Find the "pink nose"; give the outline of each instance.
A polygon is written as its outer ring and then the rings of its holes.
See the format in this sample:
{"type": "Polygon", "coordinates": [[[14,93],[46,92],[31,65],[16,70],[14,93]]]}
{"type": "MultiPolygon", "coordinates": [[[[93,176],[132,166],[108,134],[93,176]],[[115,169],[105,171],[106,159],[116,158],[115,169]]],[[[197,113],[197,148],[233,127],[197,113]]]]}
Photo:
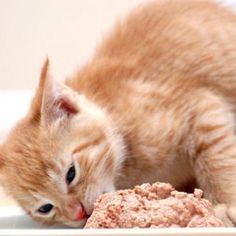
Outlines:
{"type": "Polygon", "coordinates": [[[77,221],[84,219],[88,217],[87,213],[86,212],[82,206],[78,211],[76,215],[76,220],[79,220],[77,221]]]}

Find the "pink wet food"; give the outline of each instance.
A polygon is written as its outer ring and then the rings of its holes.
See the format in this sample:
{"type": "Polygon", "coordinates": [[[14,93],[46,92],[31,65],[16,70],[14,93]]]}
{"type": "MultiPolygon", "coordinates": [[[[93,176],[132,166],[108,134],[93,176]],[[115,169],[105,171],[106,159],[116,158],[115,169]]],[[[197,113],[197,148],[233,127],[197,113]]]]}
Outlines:
{"type": "Polygon", "coordinates": [[[140,186],[136,186],[133,190],[122,190],[115,192],[102,195],[98,198],[95,204],[95,208],[91,216],[88,220],[85,228],[131,228],[136,227],[140,228],[155,227],[221,227],[225,225],[214,215],[212,205],[208,200],[202,199],[202,191],[196,188],[193,194],[188,194],[184,192],[177,192],[170,184],[162,183],[155,183],[153,184],[144,184],[140,186]]]}

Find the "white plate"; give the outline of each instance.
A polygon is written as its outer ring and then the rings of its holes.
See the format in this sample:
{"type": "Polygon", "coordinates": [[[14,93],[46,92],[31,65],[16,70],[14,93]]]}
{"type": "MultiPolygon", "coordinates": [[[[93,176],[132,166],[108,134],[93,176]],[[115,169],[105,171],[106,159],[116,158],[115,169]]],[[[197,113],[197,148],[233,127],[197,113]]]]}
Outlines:
{"type": "Polygon", "coordinates": [[[24,236],[33,235],[41,236],[46,235],[52,236],[56,235],[63,236],[69,236],[74,235],[81,236],[110,236],[108,235],[117,236],[134,236],[138,235],[157,236],[155,235],[162,236],[199,236],[226,236],[224,235],[236,236],[236,228],[183,228],[153,229],[94,229],[87,230],[83,229],[75,229],[67,228],[63,226],[56,225],[52,227],[42,225],[32,221],[30,217],[25,214],[19,207],[0,207],[0,235],[20,235],[24,236]]]}

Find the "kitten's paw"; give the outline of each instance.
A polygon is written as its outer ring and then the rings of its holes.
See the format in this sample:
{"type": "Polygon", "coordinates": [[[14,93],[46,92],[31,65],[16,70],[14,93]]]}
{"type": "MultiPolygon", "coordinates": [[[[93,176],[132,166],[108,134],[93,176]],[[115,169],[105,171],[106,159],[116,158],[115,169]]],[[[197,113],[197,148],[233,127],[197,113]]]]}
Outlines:
{"type": "Polygon", "coordinates": [[[230,205],[227,209],[227,215],[229,219],[230,219],[234,226],[236,226],[236,205],[230,205]]]}
{"type": "MultiPolygon", "coordinates": [[[[234,211],[229,207],[228,208],[226,204],[219,204],[214,207],[214,209],[215,213],[218,218],[222,220],[225,225],[225,226],[230,227],[231,227],[235,226],[235,222],[232,218],[231,215],[232,213],[234,217],[235,216],[233,212],[230,211],[234,211]]],[[[234,210],[236,209],[234,208],[233,208],[234,210]]]]}

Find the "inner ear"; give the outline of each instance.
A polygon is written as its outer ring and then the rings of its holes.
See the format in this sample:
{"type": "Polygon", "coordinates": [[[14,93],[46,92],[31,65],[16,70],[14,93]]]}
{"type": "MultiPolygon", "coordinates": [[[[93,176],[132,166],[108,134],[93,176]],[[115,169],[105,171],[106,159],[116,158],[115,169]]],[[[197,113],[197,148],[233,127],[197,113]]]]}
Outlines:
{"type": "Polygon", "coordinates": [[[65,98],[63,98],[63,97],[55,101],[55,104],[54,102],[53,106],[58,107],[59,110],[63,111],[63,114],[64,112],[67,116],[72,115],[78,113],[78,109],[76,109],[76,107],[71,104],[69,100],[65,98]]]}

